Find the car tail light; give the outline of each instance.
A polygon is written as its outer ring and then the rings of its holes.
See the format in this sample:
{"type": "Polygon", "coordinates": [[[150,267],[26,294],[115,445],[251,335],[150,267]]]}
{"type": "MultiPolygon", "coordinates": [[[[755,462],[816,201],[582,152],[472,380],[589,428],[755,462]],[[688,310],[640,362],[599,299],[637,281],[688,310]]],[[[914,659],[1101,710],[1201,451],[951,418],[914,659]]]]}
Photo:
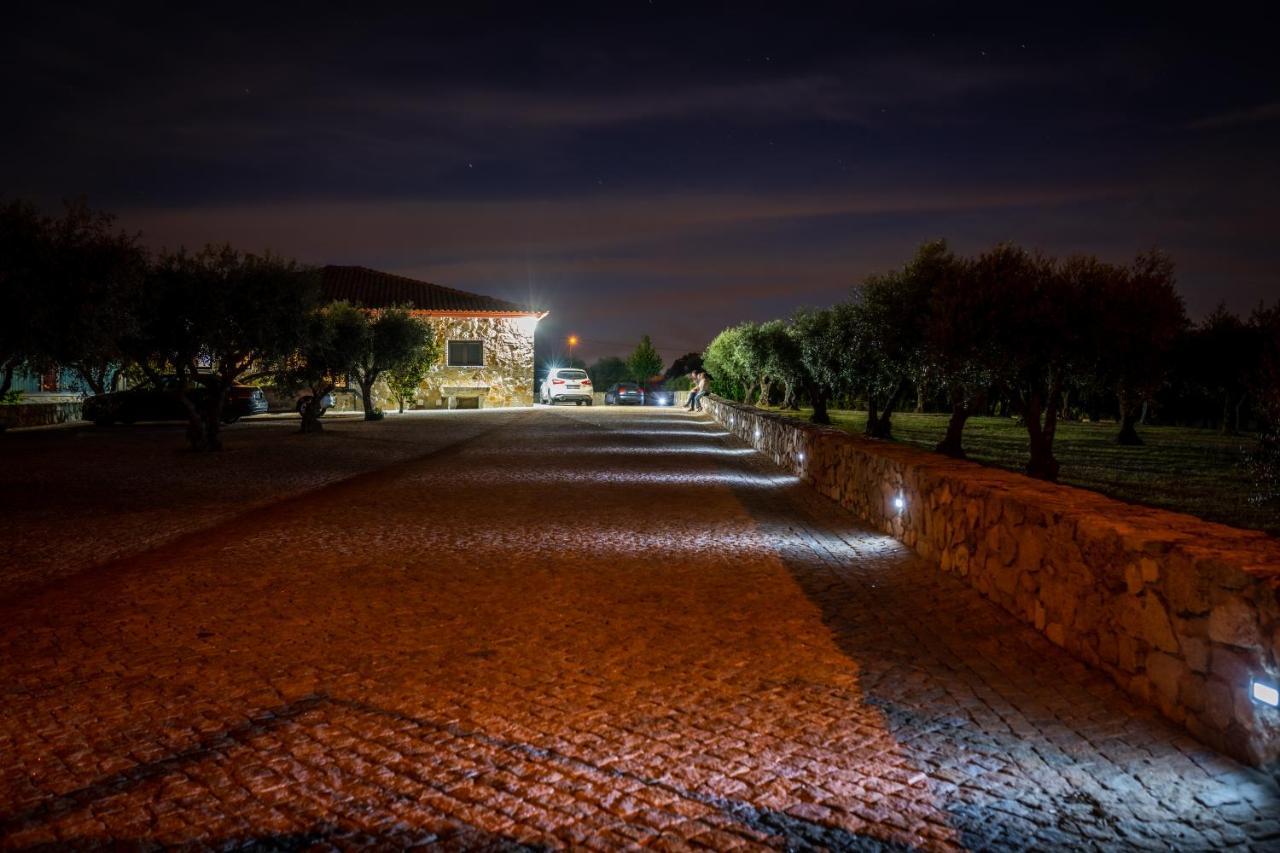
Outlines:
{"type": "Polygon", "coordinates": [[[585,380],[581,380],[581,384],[584,385],[589,386],[593,383],[588,379],[583,379],[585,380]]]}
{"type": "Polygon", "coordinates": [[[561,379],[552,379],[552,385],[561,385],[565,384],[565,380],[561,379]]]}

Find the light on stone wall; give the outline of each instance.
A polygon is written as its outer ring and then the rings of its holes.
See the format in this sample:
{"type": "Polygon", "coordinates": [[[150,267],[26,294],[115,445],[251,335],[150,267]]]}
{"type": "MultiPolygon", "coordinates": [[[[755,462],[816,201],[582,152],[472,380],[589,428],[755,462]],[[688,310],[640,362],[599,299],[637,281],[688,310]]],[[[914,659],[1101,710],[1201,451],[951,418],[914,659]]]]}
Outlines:
{"type": "Polygon", "coordinates": [[[1251,697],[1255,702],[1273,707],[1280,706],[1280,690],[1274,685],[1263,682],[1256,679],[1252,679],[1250,685],[1250,691],[1251,697]]]}
{"type": "Polygon", "coordinates": [[[799,462],[803,463],[805,460],[805,453],[802,451],[797,454],[797,458],[799,462]]]}
{"type": "Polygon", "coordinates": [[[536,328],[540,318],[536,316],[525,316],[517,319],[516,323],[520,331],[526,336],[531,338],[535,335],[536,328]]]}
{"type": "Polygon", "coordinates": [[[893,503],[894,509],[900,513],[906,508],[906,501],[903,494],[900,490],[897,495],[893,499],[893,503]]]}
{"type": "Polygon", "coordinates": [[[754,431],[754,436],[757,441],[761,438],[761,431],[758,427],[754,431]]]}

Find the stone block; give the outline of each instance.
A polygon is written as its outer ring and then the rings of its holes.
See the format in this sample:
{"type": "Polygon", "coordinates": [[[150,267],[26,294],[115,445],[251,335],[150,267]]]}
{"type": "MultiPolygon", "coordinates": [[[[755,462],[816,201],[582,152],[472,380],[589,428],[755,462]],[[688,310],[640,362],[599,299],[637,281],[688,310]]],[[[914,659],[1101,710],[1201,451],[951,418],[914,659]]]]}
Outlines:
{"type": "Polygon", "coordinates": [[[1165,590],[1171,609],[1181,615],[1205,615],[1210,609],[1210,604],[1207,581],[1196,573],[1194,564],[1187,560],[1180,560],[1166,567],[1165,578],[1165,590]]]}
{"type": "Polygon", "coordinates": [[[1039,571],[1044,558],[1045,550],[1043,537],[1045,532],[1043,528],[1036,526],[1023,526],[1017,536],[1017,565],[1022,572],[1034,572],[1039,571]]]}
{"type": "Polygon", "coordinates": [[[1144,584],[1140,566],[1136,563],[1129,563],[1125,565],[1124,574],[1126,590],[1130,595],[1138,595],[1142,591],[1144,584]]]}
{"type": "Polygon", "coordinates": [[[1183,662],[1178,658],[1164,652],[1156,650],[1149,653],[1146,660],[1146,667],[1147,675],[1157,695],[1161,696],[1171,704],[1176,702],[1178,696],[1180,680],[1186,671],[1183,662]]]}
{"type": "Polygon", "coordinates": [[[1221,732],[1226,730],[1233,716],[1234,711],[1232,691],[1226,682],[1213,678],[1205,682],[1203,719],[1207,722],[1211,729],[1221,732]]]}
{"type": "Polygon", "coordinates": [[[1098,651],[1100,659],[1105,663],[1114,666],[1118,664],[1118,646],[1116,637],[1114,633],[1107,631],[1099,632],[1098,639],[1098,651]]]}
{"type": "Polygon", "coordinates": [[[1231,686],[1232,692],[1247,690],[1251,678],[1260,668],[1252,657],[1242,650],[1219,645],[1211,646],[1210,657],[1210,672],[1216,678],[1231,686]]]}
{"type": "Polygon", "coordinates": [[[1144,595],[1142,614],[1142,634],[1145,640],[1159,650],[1170,653],[1175,653],[1179,652],[1179,646],[1166,611],[1159,599],[1153,594],[1144,595]]]}
{"type": "Polygon", "coordinates": [[[1213,607],[1210,613],[1208,624],[1208,634],[1210,639],[1219,643],[1246,648],[1261,648],[1262,641],[1255,607],[1237,596],[1232,596],[1213,607]]]}
{"type": "Polygon", "coordinates": [[[1060,623],[1055,622],[1047,625],[1045,629],[1045,634],[1054,644],[1061,646],[1065,646],[1065,635],[1064,626],[1060,623]]]}
{"type": "Polygon", "coordinates": [[[1209,669],[1209,645],[1203,638],[1191,637],[1183,637],[1180,644],[1182,654],[1190,670],[1197,673],[1207,673],[1209,669]]]}
{"type": "Polygon", "coordinates": [[[1156,560],[1149,557],[1142,557],[1139,562],[1142,577],[1145,582],[1150,583],[1154,583],[1159,580],[1160,572],[1159,564],[1156,560]]]}
{"type": "Polygon", "coordinates": [[[1117,636],[1117,659],[1118,665],[1123,671],[1131,673],[1137,672],[1142,659],[1140,642],[1133,637],[1122,635],[1117,636]]]}

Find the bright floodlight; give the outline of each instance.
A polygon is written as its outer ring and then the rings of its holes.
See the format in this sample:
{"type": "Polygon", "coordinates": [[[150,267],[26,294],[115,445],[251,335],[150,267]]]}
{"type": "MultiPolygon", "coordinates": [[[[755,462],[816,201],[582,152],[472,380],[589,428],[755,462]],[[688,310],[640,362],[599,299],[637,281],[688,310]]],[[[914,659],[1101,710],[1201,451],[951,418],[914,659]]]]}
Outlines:
{"type": "Polygon", "coordinates": [[[1273,707],[1280,706],[1280,691],[1276,686],[1255,680],[1251,680],[1251,698],[1256,702],[1273,707]]]}
{"type": "Polygon", "coordinates": [[[901,491],[893,500],[893,505],[896,510],[900,512],[904,510],[906,505],[906,501],[901,491]]]}
{"type": "Polygon", "coordinates": [[[805,455],[803,451],[802,451],[797,454],[798,461],[803,463],[805,459],[805,455]]]}
{"type": "Polygon", "coordinates": [[[754,437],[758,440],[761,436],[761,431],[758,427],[754,432],[754,437]]]}

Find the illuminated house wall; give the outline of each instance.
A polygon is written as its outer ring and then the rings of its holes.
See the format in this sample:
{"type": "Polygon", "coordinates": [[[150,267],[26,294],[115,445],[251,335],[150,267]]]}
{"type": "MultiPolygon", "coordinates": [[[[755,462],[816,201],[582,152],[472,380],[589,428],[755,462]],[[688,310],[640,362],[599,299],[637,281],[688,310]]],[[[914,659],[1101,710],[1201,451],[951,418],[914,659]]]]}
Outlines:
{"type": "MultiPolygon", "coordinates": [[[[372,311],[401,306],[430,323],[437,333],[441,348],[440,358],[421,383],[413,401],[412,408],[483,408],[532,405],[534,401],[534,332],[538,320],[546,313],[518,304],[362,267],[327,266],[321,274],[325,301],[343,300],[372,311]]],[[[381,379],[374,389],[375,405],[392,411],[397,405],[381,379]]]]}
{"type": "MultiPolygon", "coordinates": [[[[534,322],[532,318],[423,316],[437,329],[441,344],[441,356],[423,380],[415,397],[414,408],[436,408],[529,406],[534,404],[534,322]],[[480,350],[480,364],[450,364],[450,342],[454,343],[454,352],[480,350]]],[[[397,405],[381,379],[375,387],[374,398],[379,407],[392,411],[397,405]]]]}

